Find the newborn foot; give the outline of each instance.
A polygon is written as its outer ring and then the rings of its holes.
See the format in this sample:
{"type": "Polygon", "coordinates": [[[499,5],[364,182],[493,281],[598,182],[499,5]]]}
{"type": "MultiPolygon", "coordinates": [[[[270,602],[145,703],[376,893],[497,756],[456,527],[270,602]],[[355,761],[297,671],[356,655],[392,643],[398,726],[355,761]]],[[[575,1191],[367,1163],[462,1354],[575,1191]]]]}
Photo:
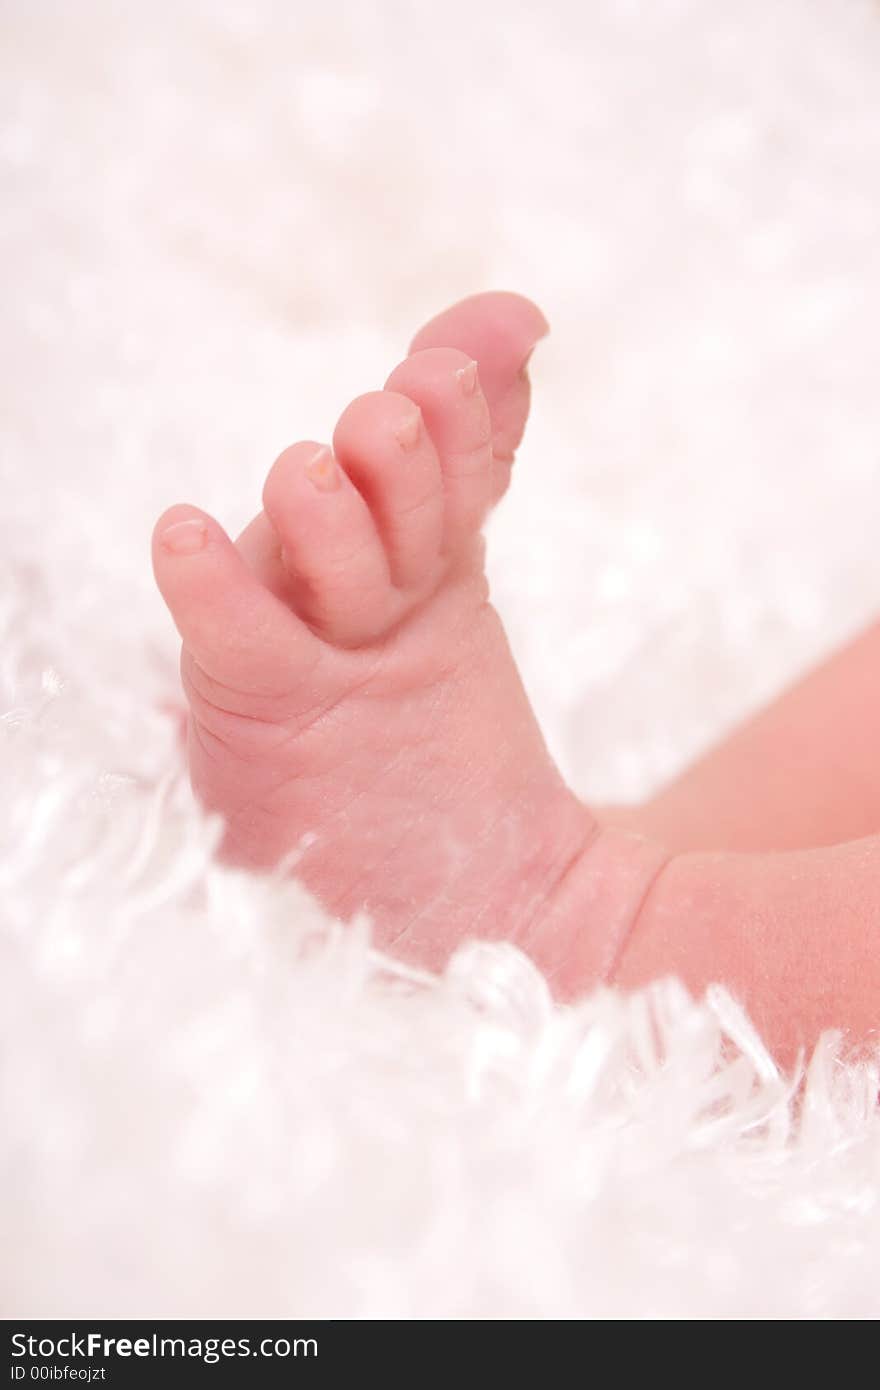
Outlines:
{"type": "Polygon", "coordinates": [[[534,306],[515,295],[491,294],[469,299],[427,325],[382,390],[359,397],[342,413],[331,447],[312,441],[295,444],[281,455],[266,478],[262,512],[235,545],[212,518],[190,506],[173,506],[158,522],[153,543],[156,578],[183,639],[182,676],[190,707],[189,754],[192,783],[203,804],[224,816],[228,857],[249,866],[273,866],[285,859],[325,906],[346,920],[361,909],[372,915],[379,940],[428,965],[439,965],[465,934],[519,940],[553,970],[560,952],[543,941],[567,873],[597,836],[594,819],[564,785],[548,753],[517,674],[499,618],[488,602],[480,525],[509,482],[513,453],[525,426],[529,391],[524,362],[547,326],[534,306]]]}
{"type": "Polygon", "coordinates": [[[382,390],[357,398],[341,416],[331,449],[312,441],[285,450],[268,475],[260,514],[235,545],[212,518],[190,506],[175,506],[160,519],[154,537],[155,575],[183,639],[182,678],[190,706],[188,741],[192,784],[203,802],[225,818],[227,856],[249,866],[289,865],[331,911],[346,919],[368,910],[381,943],[424,965],[438,967],[465,936],[512,939],[533,957],[564,999],[604,979],[633,987],[674,971],[697,993],[717,979],[735,990],[784,1062],[831,1025],[868,1037],[880,999],[880,837],[799,855],[671,854],[649,838],[600,825],[563,785],[532,715],[497,615],[488,603],[479,526],[509,482],[513,453],[525,427],[529,390],[523,364],[547,325],[533,305],[511,294],[469,299],[427,325],[382,390]]]}

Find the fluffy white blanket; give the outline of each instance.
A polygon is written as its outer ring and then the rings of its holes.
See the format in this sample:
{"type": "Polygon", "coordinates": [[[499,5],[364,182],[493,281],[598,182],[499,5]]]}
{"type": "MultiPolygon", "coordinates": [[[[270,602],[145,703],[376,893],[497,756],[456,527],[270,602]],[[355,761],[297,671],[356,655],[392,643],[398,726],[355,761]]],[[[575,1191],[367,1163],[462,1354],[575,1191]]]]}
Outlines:
{"type": "Polygon", "coordinates": [[[556,329],[535,360],[536,410],[514,489],[490,533],[495,592],[555,752],[579,789],[600,797],[638,795],[871,612],[876,602],[880,283],[880,11],[861,0],[696,0],[433,3],[55,4],[10,0],[0,61],[3,305],[2,697],[5,714],[0,816],[3,1242],[2,1312],[17,1315],[639,1316],[869,1316],[878,1314],[880,1126],[876,1064],[843,1065],[830,1038],[814,1055],[801,1111],[734,1003],[721,992],[694,1004],[671,982],[629,1001],[607,993],[555,1012],[539,975],[511,948],[465,947],[442,980],[409,976],[370,950],[368,925],[335,926],[295,887],[224,872],[182,778],[174,739],[175,641],[147,573],[152,517],[172,499],[200,501],[234,530],[255,508],[265,467],[293,437],[327,435],[346,398],[379,383],[421,318],[473,289],[503,285],[534,295],[556,329]]]}

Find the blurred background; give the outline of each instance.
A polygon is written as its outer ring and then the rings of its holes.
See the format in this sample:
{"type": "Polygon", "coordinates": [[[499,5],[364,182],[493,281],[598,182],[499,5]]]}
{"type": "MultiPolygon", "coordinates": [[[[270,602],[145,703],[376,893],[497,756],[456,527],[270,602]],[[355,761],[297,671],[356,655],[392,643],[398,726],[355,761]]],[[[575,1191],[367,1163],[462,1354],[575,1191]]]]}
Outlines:
{"type": "Polygon", "coordinates": [[[599,797],[640,795],[874,610],[880,439],[877,338],[880,303],[880,8],[863,0],[714,0],[590,0],[586,3],[344,3],[57,3],[4,0],[2,73],[3,459],[9,544],[39,561],[51,543],[61,600],[76,575],[74,628],[111,623],[107,594],[126,595],[118,638],[167,650],[169,625],[150,591],[146,540],[156,512],[175,499],[200,502],[234,531],[255,512],[266,467],[297,436],[327,437],[349,396],[379,385],[422,320],[465,293],[500,286],[535,297],[554,328],[534,359],[535,409],[513,492],[490,529],[496,597],[555,750],[578,787],[599,797]]]}

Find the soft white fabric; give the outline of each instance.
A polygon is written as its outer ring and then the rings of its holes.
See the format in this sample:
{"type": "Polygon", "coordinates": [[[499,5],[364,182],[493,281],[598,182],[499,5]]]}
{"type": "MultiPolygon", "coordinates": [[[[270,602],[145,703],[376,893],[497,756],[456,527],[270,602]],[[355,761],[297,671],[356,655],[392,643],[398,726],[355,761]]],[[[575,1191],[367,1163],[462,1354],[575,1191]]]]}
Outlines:
{"type": "Polygon", "coordinates": [[[148,573],[147,540],[154,515],[171,500],[198,500],[234,530],[255,510],[266,465],[294,437],[325,437],[349,396],[379,384],[421,319],[473,289],[510,286],[534,295],[555,327],[535,358],[536,409],[511,496],[490,531],[495,594],[552,745],[577,788],[598,797],[638,795],[874,611],[880,402],[876,385],[880,282],[880,11],[858,0],[594,0],[590,3],[254,3],[120,5],[9,0],[0,55],[3,307],[2,695],[5,718],[0,843],[3,1225],[2,1311],[8,1315],[865,1316],[878,1314],[880,1132],[877,1066],[840,1066],[831,1039],[816,1054],[801,1118],[737,1007],[721,993],[696,1006],[672,984],[628,1002],[606,994],[554,1013],[539,976],[509,948],[466,947],[442,981],[409,977],[370,952],[367,926],[335,927],[298,889],[223,872],[181,777],[174,732],[175,640],[148,573]]]}

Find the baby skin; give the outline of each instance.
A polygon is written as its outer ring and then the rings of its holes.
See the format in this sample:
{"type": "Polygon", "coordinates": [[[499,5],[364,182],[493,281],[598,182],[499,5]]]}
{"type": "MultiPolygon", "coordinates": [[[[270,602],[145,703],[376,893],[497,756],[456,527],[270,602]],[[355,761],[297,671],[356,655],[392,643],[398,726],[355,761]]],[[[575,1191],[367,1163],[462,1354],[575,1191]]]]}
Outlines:
{"type": "Polygon", "coordinates": [[[603,981],[629,988],[675,973],[698,995],[710,982],[724,982],[742,1001],[782,1063],[788,1063],[826,1027],[843,1028],[854,1042],[870,1039],[880,1011],[880,834],[880,777],[874,790],[864,766],[868,732],[880,692],[880,634],[867,635],[868,650],[846,653],[642,808],[592,811],[567,789],[544,744],[487,590],[481,525],[508,485],[529,407],[528,356],[548,327],[534,304],[514,294],[492,293],[467,299],[425,325],[382,389],[354,399],[337,423],[331,446],[307,440],[285,450],[267,474],[262,510],[234,544],[212,517],[190,505],[174,505],[157,522],[152,550],[156,579],[183,640],[181,675],[189,705],[188,756],[194,792],[225,824],[224,853],[231,861],[257,869],[287,867],[340,919],[368,912],[380,945],[415,963],[437,969],[466,937],[513,941],[539,964],[560,999],[572,999],[603,981]]]}

